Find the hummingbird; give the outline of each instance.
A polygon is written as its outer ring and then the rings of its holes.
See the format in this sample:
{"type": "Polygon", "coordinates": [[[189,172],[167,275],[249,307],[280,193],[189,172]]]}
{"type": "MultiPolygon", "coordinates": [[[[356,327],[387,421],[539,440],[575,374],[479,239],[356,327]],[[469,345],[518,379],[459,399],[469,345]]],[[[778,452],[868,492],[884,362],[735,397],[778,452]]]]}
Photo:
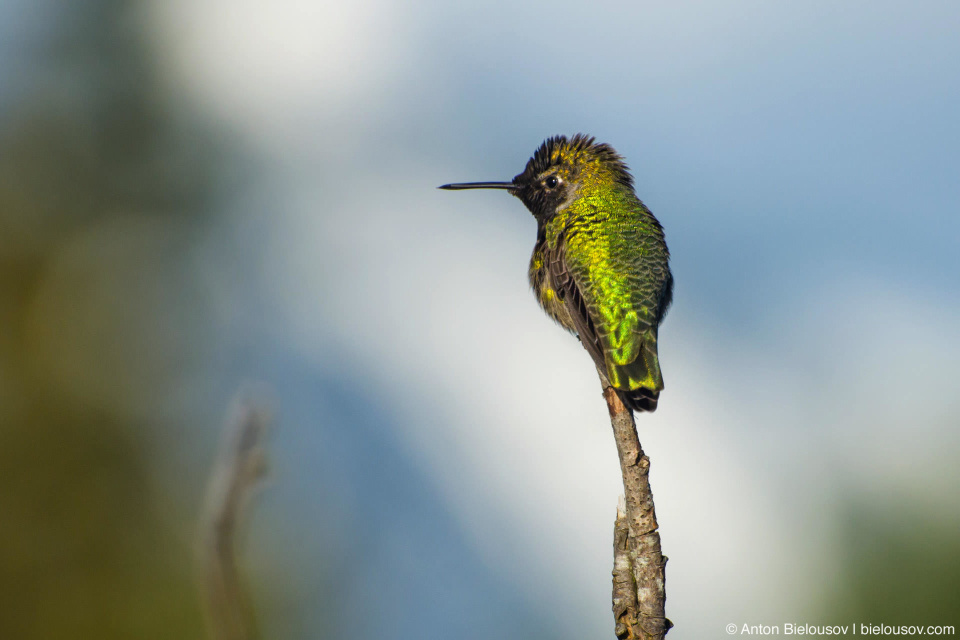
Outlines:
{"type": "Polygon", "coordinates": [[[673,279],[669,266],[669,253],[661,224],[635,193],[633,178],[623,158],[611,146],[581,133],[570,138],[555,135],[541,144],[522,171],[509,182],[480,182],[445,184],[440,190],[503,189],[520,199],[537,221],[537,236],[528,271],[529,282],[541,307],[549,317],[578,337],[596,365],[604,385],[613,387],[625,405],[635,411],[655,411],[663,384],[657,349],[658,329],[672,301],[673,279]]]}

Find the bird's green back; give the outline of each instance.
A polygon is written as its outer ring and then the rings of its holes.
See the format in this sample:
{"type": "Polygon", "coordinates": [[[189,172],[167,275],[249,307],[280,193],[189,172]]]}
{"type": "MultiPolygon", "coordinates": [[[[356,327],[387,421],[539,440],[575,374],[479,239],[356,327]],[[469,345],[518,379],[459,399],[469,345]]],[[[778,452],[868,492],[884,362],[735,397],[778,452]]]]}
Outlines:
{"type": "Polygon", "coordinates": [[[626,390],[644,388],[656,393],[663,388],[657,353],[657,328],[660,317],[660,300],[667,270],[668,256],[662,230],[658,222],[628,187],[615,182],[603,175],[593,176],[588,168],[581,171],[582,180],[578,197],[546,224],[546,242],[552,249],[562,242],[565,262],[579,290],[603,353],[607,377],[613,386],[626,390]]]}

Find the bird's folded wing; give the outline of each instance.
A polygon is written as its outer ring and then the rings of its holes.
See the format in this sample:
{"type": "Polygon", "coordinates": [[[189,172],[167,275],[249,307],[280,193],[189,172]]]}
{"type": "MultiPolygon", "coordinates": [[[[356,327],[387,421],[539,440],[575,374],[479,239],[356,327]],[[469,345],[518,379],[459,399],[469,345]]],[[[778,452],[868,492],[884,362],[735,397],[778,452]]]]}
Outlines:
{"type": "MultiPolygon", "coordinates": [[[[575,258],[573,252],[564,251],[557,253],[564,267],[557,270],[566,275],[563,285],[568,308],[587,350],[615,388],[626,390],[647,389],[656,394],[663,386],[657,354],[657,308],[655,299],[646,300],[643,294],[646,289],[642,271],[633,264],[617,265],[616,269],[597,269],[595,264],[592,274],[589,263],[575,258]]],[[[591,252],[578,251],[578,255],[591,255],[594,259],[607,260],[601,247],[591,252]]]]}

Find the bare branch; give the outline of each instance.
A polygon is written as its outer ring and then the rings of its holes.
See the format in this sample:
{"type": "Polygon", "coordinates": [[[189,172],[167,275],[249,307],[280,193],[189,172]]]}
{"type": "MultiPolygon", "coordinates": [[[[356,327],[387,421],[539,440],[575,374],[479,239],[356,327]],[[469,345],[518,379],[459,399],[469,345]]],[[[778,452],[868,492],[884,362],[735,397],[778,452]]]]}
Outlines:
{"type": "Polygon", "coordinates": [[[632,411],[624,406],[615,389],[605,384],[603,395],[607,403],[619,455],[624,487],[624,509],[618,509],[614,532],[613,608],[615,617],[617,637],[621,639],[662,640],[672,624],[665,616],[665,569],[667,558],[662,555],[652,493],[649,482],[649,460],[641,448],[632,411]],[[634,594],[629,596],[625,584],[629,577],[634,594]]]}
{"type": "Polygon", "coordinates": [[[618,505],[614,533],[613,603],[613,608],[617,638],[621,639],[634,638],[633,630],[637,622],[637,595],[636,584],[633,574],[633,564],[630,557],[628,546],[629,529],[626,518],[626,509],[622,495],[618,505]]]}
{"type": "Polygon", "coordinates": [[[205,503],[200,522],[199,562],[201,574],[200,587],[205,604],[210,636],[216,640],[251,640],[258,636],[251,606],[236,565],[236,539],[250,495],[266,472],[266,459],[262,444],[269,421],[268,412],[248,398],[240,397],[235,400],[223,429],[219,452],[208,482],[205,503]]]}

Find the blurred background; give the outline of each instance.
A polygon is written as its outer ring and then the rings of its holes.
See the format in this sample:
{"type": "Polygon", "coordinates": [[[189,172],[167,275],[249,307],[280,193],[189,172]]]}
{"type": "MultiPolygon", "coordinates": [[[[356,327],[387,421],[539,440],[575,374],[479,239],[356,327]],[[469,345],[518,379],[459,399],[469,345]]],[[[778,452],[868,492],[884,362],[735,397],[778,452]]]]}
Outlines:
{"type": "Polygon", "coordinates": [[[667,568],[670,639],[726,637],[725,624],[960,624],[960,338],[960,119],[960,4],[949,2],[490,3],[276,0],[4,0],[0,10],[0,638],[203,638],[193,559],[196,521],[225,410],[237,389],[252,380],[269,388],[276,419],[270,439],[271,476],[249,516],[241,557],[265,638],[613,638],[610,589],[612,528],[620,482],[617,456],[593,367],[580,345],[545,319],[528,290],[526,270],[536,225],[519,201],[497,192],[448,193],[434,188],[445,182],[512,179],[544,137],[584,131],[616,146],[632,166],[640,195],[664,224],[672,253],[677,297],[660,335],[666,388],[657,413],[637,420],[652,472],[667,568]]]}

